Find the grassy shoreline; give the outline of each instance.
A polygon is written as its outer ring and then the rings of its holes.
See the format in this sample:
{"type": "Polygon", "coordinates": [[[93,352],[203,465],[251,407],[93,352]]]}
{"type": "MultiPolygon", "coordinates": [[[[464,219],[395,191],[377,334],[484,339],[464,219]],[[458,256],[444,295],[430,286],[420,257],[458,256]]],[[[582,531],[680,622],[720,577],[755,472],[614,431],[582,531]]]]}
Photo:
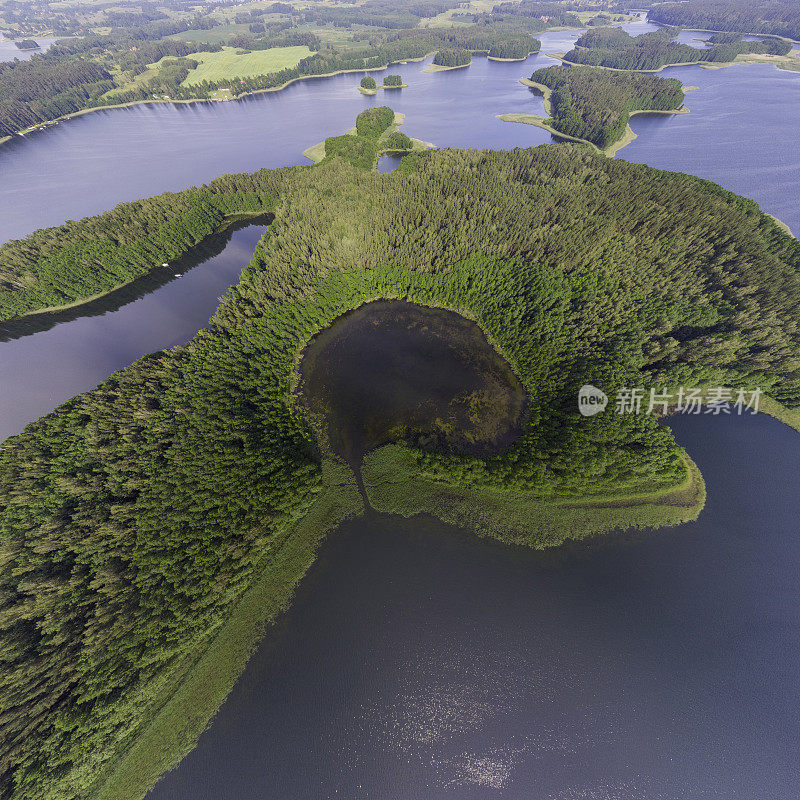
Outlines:
{"type": "Polygon", "coordinates": [[[431,73],[461,69],[468,67],[473,63],[470,59],[470,63],[452,66],[446,66],[438,65],[431,63],[426,68],[421,71],[424,73],[431,73]]]}
{"type": "MultiPolygon", "coordinates": [[[[326,536],[345,520],[360,516],[364,510],[355,477],[348,467],[324,458],[325,485],[308,513],[287,530],[226,622],[191,664],[187,665],[166,684],[150,722],[131,736],[127,746],[108,772],[97,781],[90,800],[141,800],[163,774],[176,766],[192,750],[241,675],[256,647],[282,612],[288,607],[298,584],[315,560],[318,548],[326,536]]],[[[644,528],[674,525],[697,518],[705,503],[705,484],[694,462],[686,455],[687,476],[681,483],[659,492],[580,499],[545,500],[536,504],[536,515],[531,515],[531,499],[493,492],[457,489],[430,483],[404,463],[405,450],[395,444],[374,451],[364,462],[364,480],[369,499],[377,511],[407,516],[430,515],[481,536],[490,535],[504,542],[543,548],[557,545],[569,538],[580,538],[618,528],[644,528]],[[502,529],[495,523],[499,517],[505,520],[502,529]],[[395,479],[386,480],[387,468],[395,479]]]]}
{"type": "Polygon", "coordinates": [[[705,69],[713,70],[750,64],[763,64],[772,65],[787,71],[800,71],[800,58],[791,55],[785,56],[766,54],[739,54],[734,61],[726,62],[710,62],[706,61],[682,62],[671,64],[666,64],[653,70],[616,68],[600,65],[588,65],[568,60],[564,57],[567,53],[546,53],[547,56],[570,66],[589,66],[593,68],[625,73],[655,74],[672,67],[695,66],[705,69]]]}
{"type": "Polygon", "coordinates": [[[413,467],[409,452],[398,445],[389,445],[368,455],[363,466],[363,477],[369,500],[377,511],[409,517],[421,514],[431,515],[443,521],[504,542],[542,549],[558,545],[569,539],[579,539],[617,529],[635,529],[672,526],[696,519],[705,505],[706,494],[704,482],[699,470],[687,454],[681,455],[688,471],[680,483],[664,489],[585,498],[536,499],[530,496],[448,486],[429,481],[413,467]]]}
{"type": "Polygon", "coordinates": [[[324,486],[308,513],[285,531],[282,539],[266,557],[256,577],[240,599],[231,616],[197,657],[165,686],[150,722],[130,737],[122,755],[97,782],[90,800],[141,800],[163,774],[176,766],[193,748],[232,689],[267,630],[290,604],[297,585],[315,560],[317,550],[327,534],[343,522],[363,513],[363,505],[353,475],[347,467],[326,460],[323,464],[324,486]]]}

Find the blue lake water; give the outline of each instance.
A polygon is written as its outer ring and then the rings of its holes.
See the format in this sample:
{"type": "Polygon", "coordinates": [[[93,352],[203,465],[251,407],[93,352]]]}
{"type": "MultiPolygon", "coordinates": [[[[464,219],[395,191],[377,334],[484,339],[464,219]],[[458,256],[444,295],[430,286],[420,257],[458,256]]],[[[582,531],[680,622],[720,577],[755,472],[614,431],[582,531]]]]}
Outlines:
{"type": "Polygon", "coordinates": [[[15,46],[14,41],[0,38],[0,62],[13,61],[17,59],[21,61],[29,60],[33,56],[47,51],[57,40],[49,37],[31,37],[40,46],[36,49],[28,50],[22,50],[15,46]]]}
{"type": "Polygon", "coordinates": [[[289,611],[269,634],[196,749],[150,793],[147,800],[400,800],[796,800],[800,792],[800,715],[800,548],[798,475],[800,436],[767,417],[676,417],[670,425],[707,477],[708,505],[697,522],[655,532],[610,535],[544,552],[504,546],[426,519],[373,518],[346,525],[329,538],[289,611]]]}

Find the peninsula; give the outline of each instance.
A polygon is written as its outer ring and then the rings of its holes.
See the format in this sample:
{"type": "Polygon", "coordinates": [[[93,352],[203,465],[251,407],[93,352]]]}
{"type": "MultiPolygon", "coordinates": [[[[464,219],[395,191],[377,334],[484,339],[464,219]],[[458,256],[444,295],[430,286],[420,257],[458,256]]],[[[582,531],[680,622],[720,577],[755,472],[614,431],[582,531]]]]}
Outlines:
{"type": "Polygon", "coordinates": [[[561,144],[509,151],[435,150],[408,153],[394,173],[378,175],[372,156],[395,119],[391,110],[372,109],[317,165],[225,176],[203,187],[125,206],[0,249],[5,309],[47,275],[50,291],[85,281],[133,257],[163,260],[173,242],[233,213],[272,213],[272,227],[204,330],[187,344],[147,356],[8,439],[0,450],[0,580],[5,600],[0,636],[7,663],[0,755],[2,791],[11,800],[56,800],[75,795],[101,800],[139,799],[196,741],[238,676],[263,628],[287,603],[327,530],[368,508],[405,515],[429,513],[504,541],[540,548],[614,528],[670,525],[697,517],[706,496],[700,473],[655,413],[616,413],[614,398],[631,386],[647,390],[686,383],[762,388],[772,411],[796,421],[800,398],[798,326],[800,245],[752,202],[705,180],[603,157],[585,148],[561,144]],[[403,355],[402,339],[429,337],[437,357],[408,397],[400,398],[381,382],[383,363],[361,370],[358,338],[378,325],[386,343],[403,355]],[[587,383],[607,392],[610,406],[590,418],[579,414],[576,397],[587,383]],[[313,356],[331,346],[343,353],[341,372],[313,356]],[[390,397],[392,405],[364,403],[357,386],[390,397]],[[362,450],[349,446],[365,431],[362,450]]]}
{"type": "Polygon", "coordinates": [[[610,157],[636,138],[628,123],[631,116],[638,113],[659,113],[680,114],[689,113],[684,106],[684,88],[679,80],[634,73],[613,72],[589,67],[569,67],[549,67],[538,70],[529,78],[519,81],[543,95],[547,118],[528,114],[503,114],[498,117],[504,121],[532,124],[547,130],[557,137],[570,141],[587,143],[610,157]]]}

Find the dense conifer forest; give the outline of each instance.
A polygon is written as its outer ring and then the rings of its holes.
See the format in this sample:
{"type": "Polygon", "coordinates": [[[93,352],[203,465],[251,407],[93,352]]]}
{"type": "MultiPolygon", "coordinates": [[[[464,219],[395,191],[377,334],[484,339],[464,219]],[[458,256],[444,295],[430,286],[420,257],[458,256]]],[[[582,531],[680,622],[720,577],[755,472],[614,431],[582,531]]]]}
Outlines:
{"type": "Polygon", "coordinates": [[[795,0],[689,0],[685,2],[667,2],[655,4],[648,13],[648,19],[663,24],[695,29],[776,35],[794,40],[800,40],[800,3],[795,0]]]}
{"type": "Polygon", "coordinates": [[[576,41],[576,46],[565,55],[565,60],[572,63],[628,70],[657,70],[666,65],[704,62],[725,63],[733,61],[737,55],[750,53],[757,54],[787,55],[791,49],[790,43],[772,38],[762,42],[747,42],[740,40],[733,43],[719,44],[704,50],[672,41],[678,30],[667,28],[633,37],[621,28],[597,28],[587,32],[576,41]]]}
{"type": "MultiPolygon", "coordinates": [[[[270,208],[275,219],[238,284],[228,292],[209,324],[188,345],[152,354],[70,401],[0,445],[0,706],[0,795],[11,800],[69,800],[84,796],[150,717],[168,678],[191,662],[221,626],[273,547],[323,495],[323,455],[294,397],[297,356],[310,339],[344,313],[372,299],[396,297],[452,309],[474,317],[509,360],[528,394],[530,407],[523,434],[507,451],[483,458],[407,448],[408,467],[444,491],[511,493],[530,502],[528,545],[554,543],[536,528],[536,502],[663,492],[687,477],[682,451],[653,415],[606,412],[585,421],[575,411],[575,392],[585,381],[601,387],[684,385],[757,385],[788,406],[800,405],[800,246],[751,202],[697,178],[605,158],[582,147],[561,144],[508,152],[445,150],[411,154],[388,176],[358,167],[333,153],[321,165],[223,177],[205,187],[119,207],[110,213],[35,234],[2,250],[4,295],[14,295],[33,275],[65,288],[85,278],[64,253],[94,253],[95,272],[124,252],[166,258],[174,227],[190,241],[201,231],[227,214],[270,208]]],[[[357,123],[359,136],[376,136],[389,116],[377,108],[357,123]]]]}
{"type": "Polygon", "coordinates": [[[446,48],[437,52],[433,60],[433,64],[440,66],[449,67],[463,66],[468,65],[471,61],[471,52],[465,49],[451,48],[446,48]]]}
{"type": "Polygon", "coordinates": [[[603,149],[620,139],[625,132],[631,112],[639,110],[672,110],[681,108],[684,100],[683,86],[679,80],[648,75],[619,73],[587,67],[544,67],[533,73],[530,80],[552,89],[549,99],[551,108],[549,123],[555,130],[570,136],[587,140],[603,149]]]}

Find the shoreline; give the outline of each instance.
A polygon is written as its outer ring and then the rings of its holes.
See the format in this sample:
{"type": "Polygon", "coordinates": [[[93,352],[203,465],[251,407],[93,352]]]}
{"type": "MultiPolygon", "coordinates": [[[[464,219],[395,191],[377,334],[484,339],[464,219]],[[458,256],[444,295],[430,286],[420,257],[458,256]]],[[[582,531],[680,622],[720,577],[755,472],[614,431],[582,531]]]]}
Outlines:
{"type": "Polygon", "coordinates": [[[784,222],[777,217],[767,212],[763,212],[774,221],[783,232],[795,239],[797,238],[789,226],[784,222]]]}
{"type": "Polygon", "coordinates": [[[519,58],[506,58],[494,57],[487,54],[487,59],[492,61],[503,62],[521,62],[526,60],[532,55],[538,54],[542,51],[541,50],[533,51],[529,52],[526,56],[519,58]]]}
{"type": "MultiPolygon", "coordinates": [[[[786,41],[795,44],[800,44],[800,40],[795,40],[775,34],[762,33],[756,32],[745,32],[725,30],[704,29],[694,28],[682,28],[681,30],[688,32],[721,33],[725,34],[729,33],[739,36],[756,36],[786,41]]],[[[663,28],[675,27],[665,23],[647,20],[651,24],[657,25],[663,28]]]]}
{"type": "MultiPolygon", "coordinates": [[[[435,144],[411,137],[410,138],[415,148],[410,151],[405,151],[387,148],[378,150],[376,158],[376,163],[373,167],[374,171],[378,159],[383,155],[389,153],[402,153],[417,152],[429,149],[436,149],[435,144]]],[[[302,155],[314,164],[318,164],[326,157],[325,146],[325,140],[324,140],[303,150],[302,155]]],[[[399,130],[405,119],[405,114],[396,111],[393,123],[379,138],[379,142],[387,138],[392,133],[399,130]]],[[[354,127],[346,131],[344,135],[356,135],[356,128],[354,127]]]]}
{"type": "Polygon", "coordinates": [[[389,86],[383,85],[376,85],[375,89],[369,89],[359,85],[357,88],[360,93],[367,96],[373,96],[377,95],[378,91],[382,89],[385,90],[398,90],[404,88],[408,88],[408,84],[403,83],[399,85],[393,85],[389,86]]]}
{"type": "Polygon", "coordinates": [[[291,79],[280,86],[255,90],[222,100],[209,98],[173,99],[148,99],[131,101],[124,103],[99,106],[83,109],[43,122],[12,135],[0,139],[0,145],[19,137],[24,138],[29,134],[38,132],[64,121],[95,112],[125,108],[141,105],[159,104],[180,105],[198,103],[216,103],[236,101],[252,96],[283,90],[295,82],[308,79],[332,77],[337,75],[384,70],[396,63],[419,63],[435,53],[430,52],[419,58],[408,58],[403,61],[393,61],[378,67],[341,70],[328,73],[299,76],[291,79]]]}
{"type": "Polygon", "coordinates": [[[433,64],[433,63],[421,71],[428,74],[431,73],[461,69],[468,67],[472,64],[472,60],[466,64],[451,66],[444,66],[433,64]]]}
{"type": "Polygon", "coordinates": [[[736,66],[752,64],[762,64],[774,66],[785,71],[800,71],[800,59],[796,56],[780,56],[765,54],[740,54],[735,61],[721,62],[698,61],[667,64],[653,70],[615,68],[602,65],[584,64],[568,60],[564,57],[567,53],[547,53],[546,56],[569,66],[584,67],[627,73],[648,74],[655,74],[672,67],[685,67],[696,66],[704,69],[713,70],[736,66]]]}
{"type": "MultiPolygon", "coordinates": [[[[93,302],[115,292],[148,275],[157,274],[165,268],[159,264],[136,276],[96,294],[82,298],[62,305],[39,308],[11,317],[0,319],[0,326],[24,320],[32,316],[54,314],[93,302]]],[[[193,250],[201,245],[210,238],[225,232],[231,227],[249,220],[255,220],[267,216],[270,212],[259,211],[232,215],[225,218],[225,223],[182,253],[170,260],[175,261],[185,257],[193,250]]]]}
{"type": "MultiPolygon", "coordinates": [[[[317,559],[320,545],[341,525],[364,514],[364,505],[354,473],[348,466],[322,453],[322,486],[304,514],[287,525],[259,564],[251,581],[234,605],[229,618],[168,676],[152,701],[153,714],[128,737],[118,756],[107,764],[88,795],[91,800],[140,800],[165,773],[176,766],[194,747],[241,676],[257,646],[273,633],[276,620],[290,605],[297,587],[317,559]]],[[[489,489],[444,487],[427,479],[408,459],[405,447],[391,444],[372,451],[364,459],[364,490],[377,511],[407,517],[423,514],[462,528],[465,535],[489,536],[505,544],[516,544],[543,551],[562,542],[618,528],[631,530],[670,527],[697,518],[706,503],[706,488],[702,473],[683,447],[679,454],[687,470],[683,477],[668,487],[601,493],[579,497],[534,498],[525,493],[511,494],[489,489]],[[531,506],[538,512],[531,532],[531,506]],[[556,537],[547,536],[555,526],[556,537]]],[[[800,425],[800,412],[789,410],[765,396],[767,413],[797,430],[800,425]]]]}

